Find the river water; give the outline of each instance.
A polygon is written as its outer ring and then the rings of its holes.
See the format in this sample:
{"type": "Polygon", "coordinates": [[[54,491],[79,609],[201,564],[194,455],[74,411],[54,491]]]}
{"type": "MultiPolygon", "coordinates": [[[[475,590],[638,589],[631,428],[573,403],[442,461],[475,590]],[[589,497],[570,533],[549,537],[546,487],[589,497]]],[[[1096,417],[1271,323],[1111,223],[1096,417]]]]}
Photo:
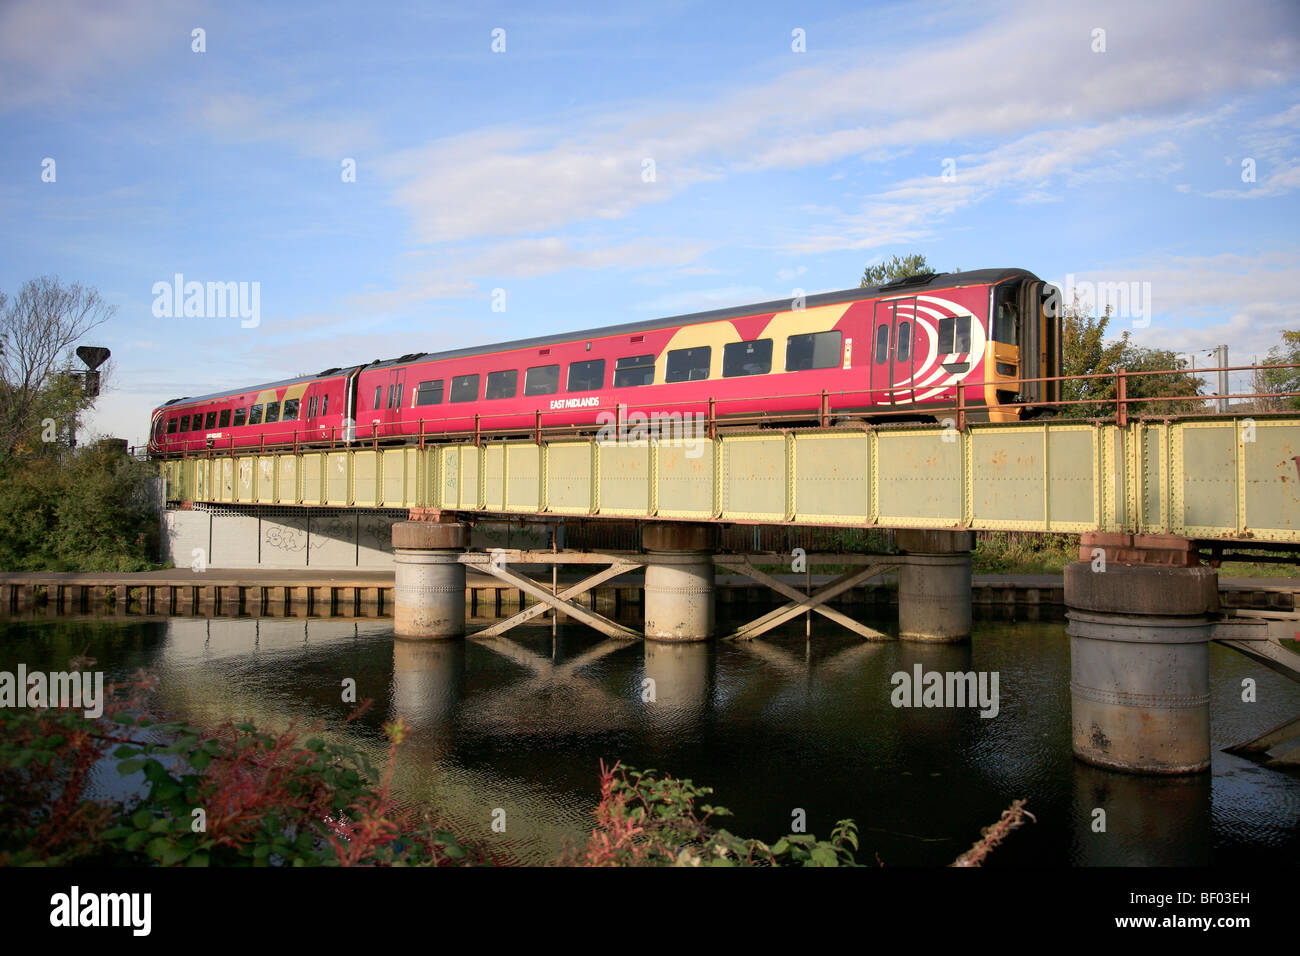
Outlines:
{"type": "MultiPolygon", "coordinates": [[[[584,627],[544,623],[518,628],[504,638],[430,643],[394,642],[388,620],[168,619],[0,622],[0,669],[59,670],[85,652],[111,682],[142,668],[158,676],[158,708],[204,726],[232,716],[272,727],[316,724],[383,761],[386,744],[380,725],[400,714],[413,729],[401,751],[395,781],[403,802],[434,808],[458,833],[491,842],[523,863],[549,862],[590,833],[601,759],[691,778],[734,814],[723,823],[731,832],[772,840],[804,817],[808,831],[824,838],[840,818],[854,818],[861,830],[860,860],[895,866],[945,865],[965,850],[1014,798],[1026,798],[1038,821],[1014,832],[987,865],[1294,865],[1300,858],[1300,778],[1221,752],[1300,713],[1300,686],[1216,644],[1211,647],[1213,765],[1211,774],[1165,779],[1116,774],[1074,761],[1070,750],[1069,647],[1064,622],[979,622],[969,645],[865,643],[829,622],[815,620],[810,640],[801,619],[752,642],[718,642],[673,646],[610,640],[584,627]],[[919,665],[926,671],[998,673],[998,714],[983,718],[977,708],[894,707],[894,676],[919,665]],[[341,688],[349,677],[374,708],[351,724],[341,688]],[[1257,681],[1257,702],[1241,701],[1245,677],[1257,681]],[[1097,832],[1098,809],[1105,810],[1105,832],[1097,832]]],[[[121,790],[110,773],[96,775],[101,793],[121,790]]],[[[894,622],[866,620],[884,631],[894,622]]]]}

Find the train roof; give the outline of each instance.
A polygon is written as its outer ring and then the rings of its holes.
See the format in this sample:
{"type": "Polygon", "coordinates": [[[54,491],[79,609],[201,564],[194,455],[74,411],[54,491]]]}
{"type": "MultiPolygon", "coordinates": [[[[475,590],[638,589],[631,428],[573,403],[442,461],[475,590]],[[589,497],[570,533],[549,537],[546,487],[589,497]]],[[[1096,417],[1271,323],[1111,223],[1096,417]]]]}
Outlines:
{"type": "MultiPolygon", "coordinates": [[[[253,386],[229,389],[201,396],[170,400],[161,407],[187,402],[202,402],[245,392],[254,392],[312,381],[361,368],[370,369],[457,358],[559,344],[584,339],[657,330],[681,325],[724,320],[789,310],[791,298],[781,299],[603,327],[435,352],[417,352],[386,360],[377,360],[364,365],[333,368],[315,375],[301,376],[253,386]]],[[[924,288],[931,290],[997,283],[1016,277],[1035,276],[1027,270],[1007,268],[948,273],[934,273],[908,277],[873,287],[862,287],[809,295],[804,300],[805,308],[845,303],[924,288]]]]}

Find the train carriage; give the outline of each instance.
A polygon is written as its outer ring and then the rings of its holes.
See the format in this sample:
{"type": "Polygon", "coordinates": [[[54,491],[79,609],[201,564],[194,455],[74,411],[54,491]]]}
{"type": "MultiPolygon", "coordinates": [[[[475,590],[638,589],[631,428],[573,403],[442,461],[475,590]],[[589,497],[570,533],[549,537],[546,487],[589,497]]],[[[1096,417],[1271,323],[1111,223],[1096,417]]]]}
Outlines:
{"type": "Polygon", "coordinates": [[[170,401],[153,412],[148,449],[155,458],[217,450],[446,440],[561,429],[592,430],[616,418],[641,415],[699,416],[713,423],[826,423],[833,420],[930,420],[956,402],[959,383],[969,418],[1011,422],[1043,414],[1058,397],[1056,383],[1029,380],[1059,376],[1061,364],[1059,292],[1025,270],[1003,269],[911,277],[878,287],[855,289],[472,348],[408,355],[247,388],[170,401]]]}

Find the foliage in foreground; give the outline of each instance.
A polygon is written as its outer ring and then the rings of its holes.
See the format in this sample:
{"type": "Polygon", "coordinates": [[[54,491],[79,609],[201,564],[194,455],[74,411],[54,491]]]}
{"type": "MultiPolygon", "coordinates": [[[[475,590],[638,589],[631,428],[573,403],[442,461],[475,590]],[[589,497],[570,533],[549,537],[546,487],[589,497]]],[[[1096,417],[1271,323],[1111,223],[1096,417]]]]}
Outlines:
{"type": "Polygon", "coordinates": [[[712,819],[731,815],[724,807],[696,803],[713,792],[711,788],[695,786],[691,780],[657,776],[654,770],[639,771],[617,763],[609,769],[601,762],[601,798],[595,813],[598,822],[585,848],[566,862],[589,866],[782,866],[855,866],[854,853],[858,848],[857,827],[851,819],[838,821],[829,841],[818,841],[813,834],[790,834],[769,845],[755,839],[742,838],[712,826],[712,819]]]}
{"type": "MultiPolygon", "coordinates": [[[[116,695],[100,720],[90,720],[76,710],[28,709],[0,711],[0,789],[7,797],[0,805],[0,865],[46,864],[286,866],[438,865],[504,861],[465,846],[433,820],[398,807],[390,788],[396,752],[407,730],[400,721],[384,727],[390,742],[388,766],[378,774],[361,751],[314,737],[303,739],[295,728],[272,734],[247,723],[228,723],[205,733],[183,721],[158,722],[133,711],[139,704],[116,695]],[[85,793],[97,763],[111,756],[123,777],[142,772],[148,787],[143,796],[127,803],[90,800],[85,793]]],[[[141,674],[134,689],[147,690],[151,682],[141,674]]]]}
{"type": "MultiPolygon", "coordinates": [[[[677,779],[616,764],[609,769],[601,762],[601,799],[595,812],[597,823],[585,848],[566,857],[566,863],[588,866],[858,866],[855,855],[859,848],[858,828],[852,819],[838,820],[828,840],[817,840],[814,834],[787,834],[770,845],[756,839],[739,837],[712,824],[715,819],[731,815],[725,808],[697,802],[712,793],[711,788],[695,786],[689,779],[677,779]]],[[[983,829],[978,841],[950,865],[957,867],[979,867],[1008,834],[1034,816],[1024,809],[1025,800],[1015,800],[997,822],[983,829]]]]}
{"type": "MultiPolygon", "coordinates": [[[[0,711],[0,865],[324,866],[509,864],[516,861],[492,848],[463,841],[432,816],[399,806],[391,787],[397,752],[408,730],[400,719],[384,727],[389,743],[386,766],[378,772],[358,748],[287,730],[273,734],[241,721],[203,732],[184,721],[158,722],[141,712],[140,694],[152,688],[152,679],[140,673],[130,689],[113,688],[102,718],[88,719],[78,710],[33,708],[0,711]],[[146,784],[142,795],[124,802],[88,798],[92,776],[105,770],[129,777],[141,772],[146,784]]],[[[827,841],[810,834],[789,834],[772,843],[739,837],[715,825],[729,810],[701,802],[713,792],[690,781],[602,762],[596,824],[586,845],[561,857],[559,864],[589,866],[854,866],[860,840],[853,820],[839,820],[827,841]]],[[[989,851],[1027,816],[1019,800],[955,865],[979,865],[989,851]]]]}

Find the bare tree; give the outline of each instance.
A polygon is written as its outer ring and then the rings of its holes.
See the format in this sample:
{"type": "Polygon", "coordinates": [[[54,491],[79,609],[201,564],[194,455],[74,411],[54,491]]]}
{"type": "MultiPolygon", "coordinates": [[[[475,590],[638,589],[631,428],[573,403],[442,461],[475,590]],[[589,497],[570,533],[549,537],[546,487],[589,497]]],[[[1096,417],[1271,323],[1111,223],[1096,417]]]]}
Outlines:
{"type": "Polygon", "coordinates": [[[72,346],[88,332],[110,320],[117,310],[105,302],[96,290],[74,283],[65,286],[55,277],[47,276],[27,281],[12,300],[0,292],[0,459],[9,458],[20,446],[36,441],[42,417],[53,417],[63,426],[93,402],[82,395],[67,372],[72,371],[72,346]]]}
{"type": "Polygon", "coordinates": [[[1251,400],[1238,403],[1237,407],[1244,411],[1265,412],[1272,412],[1282,410],[1282,399],[1273,393],[1279,390],[1275,376],[1271,376],[1270,372],[1275,370],[1264,369],[1259,367],[1258,356],[1251,361],[1254,366],[1251,375],[1251,390],[1257,397],[1251,400]]]}

